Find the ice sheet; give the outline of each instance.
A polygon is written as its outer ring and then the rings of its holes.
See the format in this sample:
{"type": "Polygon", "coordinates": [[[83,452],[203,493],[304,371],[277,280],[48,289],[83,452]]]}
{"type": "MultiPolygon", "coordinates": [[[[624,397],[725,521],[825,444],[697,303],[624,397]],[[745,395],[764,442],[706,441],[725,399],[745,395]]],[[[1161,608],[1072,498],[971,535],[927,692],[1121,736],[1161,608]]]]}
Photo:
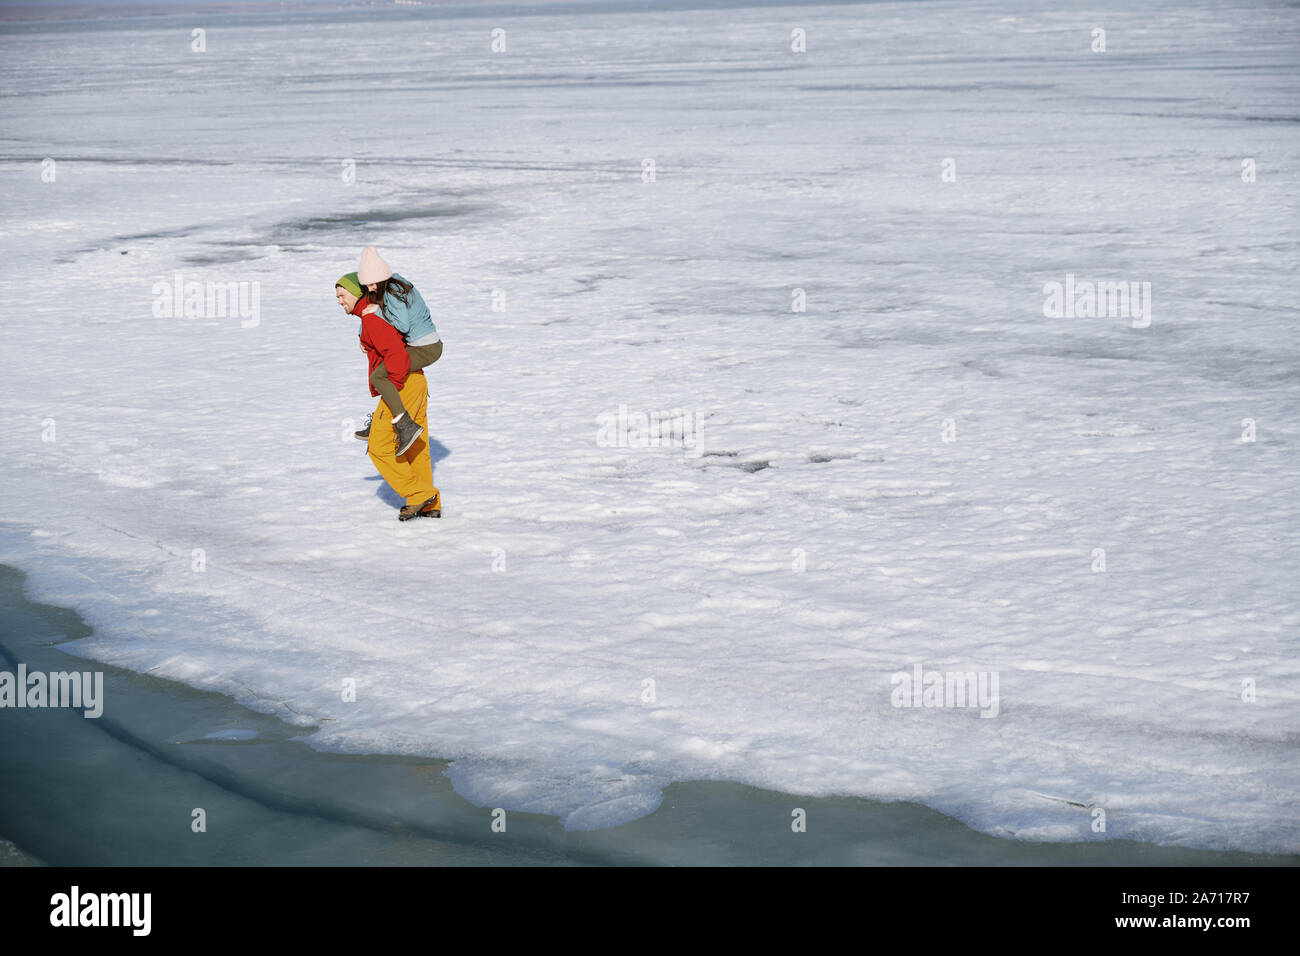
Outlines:
{"type": "Polygon", "coordinates": [[[409,9],[292,17],[197,18],[0,32],[4,79],[3,246],[12,292],[2,355],[2,559],[31,571],[33,598],[75,605],[95,628],[78,653],[230,695],[298,723],[320,749],[453,757],[456,788],[479,804],[555,813],[571,828],[606,826],[652,811],[667,780],[726,779],[796,793],[918,800],[991,834],[1050,840],[1138,839],[1185,846],[1298,852],[1297,496],[1296,210],[1300,31],[1292,7],[1188,1],[1132,12],[1041,3],[911,3],[517,15],[409,9]],[[429,373],[434,461],[445,518],[405,523],[351,432],[372,408],[352,320],[334,304],[332,284],[372,242],[429,302],[447,351],[429,373]],[[1066,280],[1151,282],[1152,320],[1044,316],[1044,286],[1066,280]],[[923,669],[998,674],[998,716],[966,708],[894,707],[892,675],[923,669]],[[155,284],[183,281],[259,283],[258,319],[155,316],[155,284]],[[703,427],[698,450],[597,440],[618,412],[682,412],[703,427]],[[190,51],[194,27],[206,28],[206,53],[190,51]]]}

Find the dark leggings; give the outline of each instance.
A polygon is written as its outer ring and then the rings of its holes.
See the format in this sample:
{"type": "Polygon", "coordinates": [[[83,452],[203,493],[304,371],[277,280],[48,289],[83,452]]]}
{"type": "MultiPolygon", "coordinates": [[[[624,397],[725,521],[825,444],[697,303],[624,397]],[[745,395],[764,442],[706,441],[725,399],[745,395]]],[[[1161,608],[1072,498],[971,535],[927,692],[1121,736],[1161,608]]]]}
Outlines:
{"type": "MultiPolygon", "coordinates": [[[[391,382],[385,364],[381,362],[371,374],[369,380],[372,386],[380,395],[389,407],[395,418],[406,413],[400,398],[398,390],[391,382]]],[[[442,354],[444,344],[440,341],[426,346],[408,346],[407,350],[410,358],[410,372],[414,372],[436,362],[442,354]]]]}

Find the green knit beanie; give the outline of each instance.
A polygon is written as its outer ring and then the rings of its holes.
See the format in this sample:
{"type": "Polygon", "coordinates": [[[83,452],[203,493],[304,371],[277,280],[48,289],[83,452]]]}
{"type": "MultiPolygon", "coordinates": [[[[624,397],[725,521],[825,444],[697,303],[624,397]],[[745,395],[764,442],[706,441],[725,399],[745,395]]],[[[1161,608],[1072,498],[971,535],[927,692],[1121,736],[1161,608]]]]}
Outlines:
{"type": "Polygon", "coordinates": [[[336,281],[335,285],[343,288],[355,297],[360,298],[365,295],[358,280],[358,274],[354,271],[343,276],[336,281]]]}

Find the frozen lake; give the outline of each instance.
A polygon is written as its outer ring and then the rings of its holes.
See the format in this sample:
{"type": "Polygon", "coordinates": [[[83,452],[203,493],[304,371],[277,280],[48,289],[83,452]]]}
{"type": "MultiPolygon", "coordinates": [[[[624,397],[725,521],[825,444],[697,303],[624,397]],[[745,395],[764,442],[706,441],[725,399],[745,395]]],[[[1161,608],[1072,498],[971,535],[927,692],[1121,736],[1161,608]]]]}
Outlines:
{"type": "MultiPolygon", "coordinates": [[[[474,807],[455,792],[444,760],[412,756],[318,753],[296,738],[298,729],[269,715],[254,714],[223,696],[109,667],[104,682],[115,703],[111,714],[88,720],[75,711],[6,710],[0,757],[0,867],[39,864],[60,866],[239,865],[243,866],[458,865],[755,865],[1206,866],[1295,865],[1297,858],[1155,846],[1123,839],[1036,842],[989,837],[917,804],[838,797],[793,796],[720,781],[670,784],[656,812],[621,826],[568,831],[552,816],[474,807]],[[789,825],[795,808],[805,815],[807,830],[795,834],[789,825]],[[203,810],[203,830],[195,831],[194,808],[203,810]]],[[[20,573],[0,566],[0,667],[74,668],[78,665],[56,646],[86,633],[76,613],[22,600],[20,573]]]]}
{"type": "Polygon", "coordinates": [[[0,158],[5,259],[24,293],[0,357],[0,422],[11,443],[0,463],[0,560],[27,571],[31,598],[77,608],[94,632],[63,650],[213,692],[288,723],[320,752],[446,759],[451,786],[473,805],[557,817],[569,831],[601,830],[652,814],[673,782],[727,782],[791,794],[922,803],[987,835],[1056,842],[1135,840],[1191,849],[1300,853],[1297,495],[1300,388],[1297,353],[1300,18],[1283,3],[1151,3],[1141,13],[978,2],[643,10],[410,8],[0,28],[5,123],[0,158]],[[339,312],[331,285],[372,243],[428,300],[447,352],[429,371],[431,436],[445,519],[405,524],[351,432],[372,408],[352,320],[339,312]],[[915,671],[996,677],[996,708],[900,706],[896,677],[915,671]],[[244,316],[158,314],[179,282],[247,284],[258,306],[244,316]],[[1051,314],[1047,284],[1135,283],[1134,315],[1051,314]],[[639,447],[635,415],[678,411],[696,432],[695,448],[639,447]]]}

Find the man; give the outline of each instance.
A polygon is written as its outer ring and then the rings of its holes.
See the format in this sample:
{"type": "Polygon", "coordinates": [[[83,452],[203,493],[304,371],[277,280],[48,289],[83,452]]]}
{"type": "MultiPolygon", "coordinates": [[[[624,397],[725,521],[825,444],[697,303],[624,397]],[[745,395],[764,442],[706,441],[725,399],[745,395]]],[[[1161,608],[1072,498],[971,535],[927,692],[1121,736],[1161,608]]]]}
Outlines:
{"type": "MultiPolygon", "coordinates": [[[[370,374],[382,363],[386,366],[388,379],[398,391],[405,412],[423,433],[427,427],[427,384],[423,371],[411,372],[405,343],[400,333],[380,316],[378,308],[365,295],[357,296],[351,290],[357,286],[355,273],[341,277],[336,283],[336,297],[344,311],[361,319],[360,343],[368,358],[370,374]]],[[[428,441],[418,438],[400,455],[392,439],[390,431],[393,413],[371,380],[370,385],[371,395],[380,399],[372,418],[372,426],[368,440],[368,453],[383,478],[406,502],[397,516],[402,521],[417,517],[441,517],[440,493],[433,483],[428,441]]]]}

